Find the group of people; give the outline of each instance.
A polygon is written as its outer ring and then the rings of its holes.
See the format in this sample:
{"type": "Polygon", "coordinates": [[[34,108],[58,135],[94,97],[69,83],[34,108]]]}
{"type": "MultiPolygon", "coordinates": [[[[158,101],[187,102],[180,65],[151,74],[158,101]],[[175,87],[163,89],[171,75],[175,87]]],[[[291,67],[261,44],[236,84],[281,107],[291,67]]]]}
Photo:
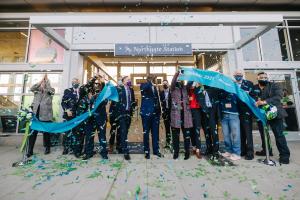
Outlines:
{"type": "MultiPolygon", "coordinates": [[[[145,83],[140,83],[141,99],[140,115],[142,120],[144,151],[146,160],[150,158],[150,150],[149,137],[150,131],[152,138],[152,151],[155,156],[162,157],[159,145],[159,133],[160,117],[162,116],[164,123],[166,138],[165,148],[173,148],[173,158],[177,159],[179,155],[180,131],[183,135],[185,152],[184,159],[190,159],[190,145],[192,145],[192,153],[201,160],[201,139],[200,134],[202,128],[204,133],[206,142],[206,155],[219,156],[219,144],[218,125],[221,123],[225,146],[225,152],[221,155],[235,161],[243,157],[247,160],[252,160],[255,154],[259,156],[265,156],[267,147],[272,157],[271,145],[265,146],[264,128],[262,123],[257,121],[262,143],[262,150],[254,153],[252,129],[254,115],[247,105],[239,99],[236,95],[217,88],[205,86],[196,82],[186,82],[178,80],[180,69],[174,76],[170,85],[167,80],[163,81],[161,90],[156,83],[156,76],[149,74],[145,83]]],[[[125,160],[130,160],[128,145],[128,131],[131,123],[131,119],[136,106],[136,102],[130,76],[123,76],[118,82],[116,87],[119,97],[119,102],[110,101],[109,120],[111,127],[109,143],[107,148],[106,132],[107,116],[106,107],[108,100],[102,102],[93,115],[83,122],[79,126],[64,134],[63,139],[63,155],[72,152],[77,157],[88,159],[94,155],[94,134],[98,134],[100,146],[100,154],[102,158],[107,159],[108,152],[112,151],[116,140],[116,148],[119,154],[124,154],[125,160]]],[[[280,158],[280,163],[289,164],[290,152],[283,131],[283,121],[286,115],[281,103],[283,91],[279,84],[269,81],[266,72],[261,72],[257,74],[258,84],[254,85],[251,81],[245,80],[242,72],[238,70],[234,74],[234,79],[237,85],[255,99],[257,108],[266,105],[276,106],[278,112],[276,117],[267,121],[274,134],[280,158]]],[[[100,76],[95,76],[85,84],[80,86],[78,79],[74,78],[72,82],[72,87],[65,90],[61,104],[64,111],[63,118],[69,120],[92,109],[96,99],[106,84],[100,76]]],[[[34,112],[40,121],[52,121],[52,108],[48,107],[51,103],[54,91],[45,75],[42,81],[34,85],[30,90],[35,93],[32,107],[34,112]]],[[[30,134],[28,156],[32,155],[37,132],[30,134]]],[[[45,154],[50,153],[49,133],[44,133],[45,154]]],[[[269,141],[269,133],[266,137],[269,141]]]]}

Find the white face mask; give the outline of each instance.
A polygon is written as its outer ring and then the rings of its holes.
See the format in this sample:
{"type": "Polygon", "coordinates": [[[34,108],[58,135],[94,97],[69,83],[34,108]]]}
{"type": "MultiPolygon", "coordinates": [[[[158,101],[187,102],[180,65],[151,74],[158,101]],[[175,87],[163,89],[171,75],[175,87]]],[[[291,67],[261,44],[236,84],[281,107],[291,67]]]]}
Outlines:
{"type": "Polygon", "coordinates": [[[195,82],[193,82],[192,87],[196,87],[197,83],[195,82]]]}
{"type": "Polygon", "coordinates": [[[123,84],[122,81],[123,80],[119,80],[117,83],[119,86],[123,84]]]}

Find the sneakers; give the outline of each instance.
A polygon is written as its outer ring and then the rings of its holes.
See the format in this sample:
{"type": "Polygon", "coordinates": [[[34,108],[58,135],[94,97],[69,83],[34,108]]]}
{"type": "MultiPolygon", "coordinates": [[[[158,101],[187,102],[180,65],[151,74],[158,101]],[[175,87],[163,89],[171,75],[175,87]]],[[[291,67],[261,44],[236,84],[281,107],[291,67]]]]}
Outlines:
{"type": "Polygon", "coordinates": [[[162,155],[160,152],[153,154],[160,158],[162,157],[162,155]]]}
{"type": "Polygon", "coordinates": [[[241,157],[235,154],[230,154],[232,155],[228,158],[231,159],[229,160],[236,161],[241,159],[241,157]]]}
{"type": "Polygon", "coordinates": [[[145,153],[145,159],[150,159],[150,153],[145,153]]]}
{"type": "Polygon", "coordinates": [[[224,157],[229,158],[231,157],[231,154],[228,152],[227,152],[220,154],[224,157]]]}

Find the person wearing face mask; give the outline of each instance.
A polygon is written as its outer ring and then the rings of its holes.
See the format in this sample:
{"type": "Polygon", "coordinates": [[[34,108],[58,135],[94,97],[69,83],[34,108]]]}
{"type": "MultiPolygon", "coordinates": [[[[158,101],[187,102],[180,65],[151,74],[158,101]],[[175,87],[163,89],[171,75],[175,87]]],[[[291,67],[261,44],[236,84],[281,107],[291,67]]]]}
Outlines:
{"type": "Polygon", "coordinates": [[[162,117],[164,121],[165,131],[166,137],[166,141],[165,148],[170,148],[171,142],[171,133],[170,122],[171,102],[171,97],[168,80],[163,80],[163,88],[160,92],[160,96],[162,112],[162,117]]]}
{"type": "MultiPolygon", "coordinates": [[[[253,115],[251,111],[246,104],[238,99],[237,98],[238,105],[238,109],[240,122],[241,140],[241,156],[245,156],[246,161],[247,160],[252,160],[254,157],[253,134],[252,136],[252,117],[253,115]]],[[[235,81],[240,87],[242,89],[246,92],[253,98],[255,98],[254,90],[254,86],[252,82],[244,79],[242,71],[238,70],[234,72],[234,77],[235,81]]]]}
{"type": "Polygon", "coordinates": [[[130,78],[128,76],[124,76],[122,79],[122,85],[117,86],[117,90],[119,95],[119,102],[115,102],[115,116],[119,116],[118,121],[119,127],[118,131],[120,143],[120,149],[119,153],[123,153],[124,154],[124,158],[125,160],[129,160],[131,159],[129,154],[128,143],[128,131],[130,126],[131,118],[131,109],[133,109],[132,105],[132,101],[134,97],[132,97],[131,86],[130,78]]]}
{"type": "Polygon", "coordinates": [[[174,153],[173,155],[173,159],[177,159],[179,155],[179,142],[180,130],[182,130],[184,138],[184,143],[185,153],[184,160],[185,160],[189,159],[190,155],[190,139],[191,129],[193,126],[192,116],[191,109],[189,104],[188,89],[184,84],[183,81],[178,81],[179,72],[176,72],[174,76],[172,81],[170,91],[171,89],[171,97],[172,101],[171,114],[171,121],[172,137],[174,153]]]}
{"type": "MultiPolygon", "coordinates": [[[[100,146],[100,156],[104,159],[108,159],[107,143],[106,138],[106,131],[107,119],[106,106],[108,101],[106,100],[100,103],[100,104],[95,111],[93,116],[94,120],[93,128],[95,133],[97,130],[98,136],[98,138],[100,146]]],[[[94,91],[93,100],[94,98],[93,106],[98,96],[101,92],[105,86],[105,83],[102,77],[100,80],[96,80],[94,84],[94,91]]]]}
{"type": "MultiPolygon", "coordinates": [[[[79,86],[80,86],[78,78],[73,78],[72,81],[72,87],[65,90],[62,99],[61,105],[63,109],[63,118],[66,122],[76,117],[76,112],[79,99],[79,86]]],[[[76,130],[74,129],[63,134],[63,143],[62,141],[63,146],[63,152],[62,154],[64,155],[69,153],[69,151],[73,150],[72,143],[76,142],[75,141],[72,132],[76,130]]]]}
{"type": "Polygon", "coordinates": [[[141,104],[140,113],[142,119],[143,131],[143,137],[145,157],[146,159],[150,159],[149,134],[151,130],[152,138],[152,142],[153,154],[159,157],[163,157],[162,156],[159,149],[159,130],[160,116],[161,112],[159,94],[157,90],[156,84],[156,77],[150,74],[147,78],[147,82],[140,85],[141,94],[142,98],[141,104]]]}
{"type": "Polygon", "coordinates": [[[195,89],[200,87],[200,84],[196,82],[191,82],[191,81],[187,83],[188,92],[189,96],[189,102],[192,114],[193,123],[193,127],[191,130],[191,140],[193,152],[193,154],[195,154],[198,159],[201,159],[201,142],[200,138],[201,122],[201,112],[200,105],[198,101],[196,96],[195,89]]]}
{"type": "MultiPolygon", "coordinates": [[[[274,82],[269,82],[267,74],[264,72],[260,72],[257,77],[258,81],[257,90],[259,91],[256,103],[256,106],[260,107],[269,104],[277,107],[277,115],[275,119],[268,120],[268,124],[270,125],[275,137],[276,143],[279,153],[279,162],[283,164],[289,164],[290,151],[287,145],[286,139],[283,133],[283,120],[287,115],[286,111],[282,108],[281,101],[283,93],[282,89],[280,85],[274,82]]],[[[256,152],[256,155],[261,156],[265,156],[266,154],[265,148],[264,131],[262,125],[260,125],[260,131],[262,143],[262,151],[256,152]]],[[[269,133],[267,133],[267,137],[269,137],[269,133]]],[[[269,154],[271,155],[272,150],[269,154]]]]}

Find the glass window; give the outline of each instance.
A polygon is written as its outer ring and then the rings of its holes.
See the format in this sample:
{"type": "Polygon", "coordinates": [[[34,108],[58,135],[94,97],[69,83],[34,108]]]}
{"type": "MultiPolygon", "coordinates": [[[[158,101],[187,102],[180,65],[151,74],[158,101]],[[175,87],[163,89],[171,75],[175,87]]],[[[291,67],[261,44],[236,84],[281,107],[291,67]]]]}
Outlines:
{"type": "Polygon", "coordinates": [[[288,20],[288,26],[300,26],[300,20],[288,20]]]}
{"type": "MultiPolygon", "coordinates": [[[[59,63],[59,64],[63,63],[64,52],[64,48],[59,45],[46,35],[40,31],[38,30],[31,30],[30,41],[28,57],[28,62],[31,63],[43,64],[46,63],[59,63]]],[[[64,34],[65,34],[63,29],[56,29],[55,31],[64,38],[64,34]]]]}
{"type": "Polygon", "coordinates": [[[0,39],[1,37],[0,44],[0,63],[20,63],[25,61],[25,55],[27,43],[28,33],[28,29],[22,30],[1,30],[0,28],[0,39]]]}
{"type": "MultiPolygon", "coordinates": [[[[27,75],[27,79],[25,89],[25,93],[31,93],[30,90],[31,87],[35,84],[42,80],[43,76],[44,78],[45,73],[31,73],[27,75]]],[[[48,77],[50,81],[51,86],[54,88],[55,88],[55,93],[58,94],[60,93],[61,78],[62,78],[60,73],[47,73],[48,77]]]]}
{"type": "Polygon", "coordinates": [[[151,66],[150,69],[150,73],[163,73],[163,70],[161,66],[151,66]]]}
{"type": "MultiPolygon", "coordinates": [[[[259,53],[258,48],[257,39],[248,44],[242,48],[242,50],[244,61],[259,61],[259,53]]],[[[255,28],[241,28],[240,30],[241,38],[244,38],[248,36],[254,31],[255,31],[255,28]]]]}
{"type": "Polygon", "coordinates": [[[122,66],[121,69],[121,76],[126,76],[127,74],[127,76],[133,73],[133,67],[126,67],[122,66]]]}
{"type": "Polygon", "coordinates": [[[290,38],[291,44],[293,55],[295,61],[300,61],[300,29],[297,29],[289,28],[290,38]]]}
{"type": "Polygon", "coordinates": [[[146,67],[140,66],[134,66],[133,69],[134,69],[134,73],[137,74],[143,74],[147,72],[146,69],[146,67]]]}
{"type": "Polygon", "coordinates": [[[115,80],[117,80],[118,76],[117,78],[117,67],[113,66],[107,66],[107,73],[115,80]]]}
{"type": "Polygon", "coordinates": [[[173,76],[176,72],[176,67],[174,66],[175,67],[171,66],[163,66],[163,73],[166,73],[168,75],[172,75],[173,76]]]}
{"type": "Polygon", "coordinates": [[[272,29],[266,33],[262,35],[261,39],[261,43],[263,54],[263,60],[268,61],[278,61],[285,60],[289,59],[287,57],[286,41],[284,37],[284,29],[272,29]],[[279,37],[279,33],[281,33],[281,37],[279,37]]]}
{"type": "Polygon", "coordinates": [[[15,79],[15,83],[18,84],[23,84],[23,80],[24,74],[16,74],[15,79]]]}
{"type": "Polygon", "coordinates": [[[9,82],[10,74],[0,74],[0,84],[9,84],[9,82]]]}

